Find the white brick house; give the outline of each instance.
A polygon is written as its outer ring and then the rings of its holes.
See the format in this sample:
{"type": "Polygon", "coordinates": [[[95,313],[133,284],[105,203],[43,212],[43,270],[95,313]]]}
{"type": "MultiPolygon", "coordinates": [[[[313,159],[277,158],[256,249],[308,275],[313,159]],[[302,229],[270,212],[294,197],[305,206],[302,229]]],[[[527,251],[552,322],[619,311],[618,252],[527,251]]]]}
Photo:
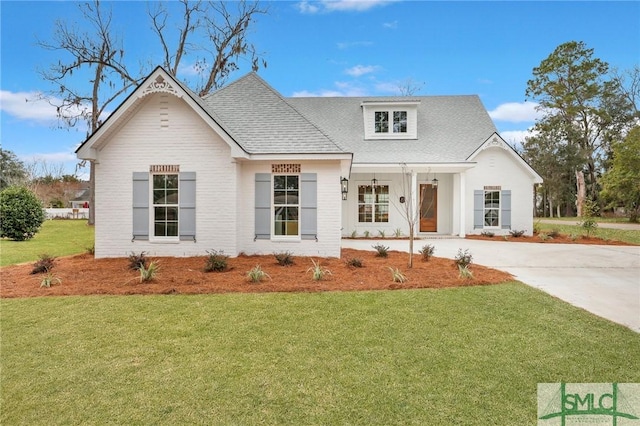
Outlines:
{"type": "Polygon", "coordinates": [[[502,233],[514,228],[532,231],[533,184],[542,180],[500,137],[477,96],[394,98],[284,98],[253,73],[202,99],[159,67],[124,101],[105,123],[76,150],[79,158],[95,162],[96,257],[121,257],[140,250],[156,256],[199,256],[214,248],[231,255],[290,251],[298,255],[339,256],[342,235],[385,232],[388,236],[398,229],[407,234],[407,222],[402,212],[406,205],[418,206],[419,234],[463,235],[489,229],[502,233]],[[343,183],[348,183],[348,193],[343,194],[343,183]]]}

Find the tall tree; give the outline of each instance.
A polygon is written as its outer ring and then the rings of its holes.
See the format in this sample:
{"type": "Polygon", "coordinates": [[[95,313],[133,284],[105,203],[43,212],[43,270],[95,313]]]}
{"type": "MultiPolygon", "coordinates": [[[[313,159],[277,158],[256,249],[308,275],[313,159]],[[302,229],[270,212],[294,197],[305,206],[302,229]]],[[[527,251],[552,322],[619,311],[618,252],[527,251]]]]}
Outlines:
{"type": "MultiPolygon", "coordinates": [[[[103,115],[109,106],[124,93],[141,80],[140,73],[135,77],[129,73],[124,61],[124,49],[117,35],[111,30],[112,10],[105,11],[98,0],[93,3],[84,3],[80,5],[81,17],[88,25],[89,31],[82,31],[61,20],[56,21],[52,41],[39,41],[39,45],[46,49],[66,52],[70,60],[65,61],[61,60],[41,72],[44,79],[53,83],[57,90],[53,92],[61,97],[49,97],[57,110],[58,117],[66,126],[73,127],[79,122],[86,123],[88,135],[95,132],[101,123],[103,115]],[[68,83],[74,73],[81,74],[88,79],[87,84],[81,81],[75,85],[68,83]]],[[[95,218],[94,202],[95,194],[94,163],[90,162],[90,197],[89,224],[94,224],[95,218]]]]}
{"type": "MultiPolygon", "coordinates": [[[[72,127],[81,122],[86,122],[89,135],[95,132],[105,118],[110,106],[143,80],[149,70],[143,65],[134,69],[135,64],[145,64],[145,59],[129,61],[125,58],[126,48],[112,27],[112,10],[104,8],[99,0],[88,3],[83,3],[80,7],[82,21],[88,26],[88,30],[81,30],[61,20],[56,21],[52,40],[38,42],[42,48],[64,52],[66,57],[40,74],[55,86],[49,99],[56,106],[59,118],[64,125],[72,127]]],[[[182,12],[182,22],[177,33],[169,31],[169,10],[174,4],[157,3],[154,12],[149,12],[153,31],[158,36],[159,44],[148,48],[149,58],[160,50],[163,54],[163,66],[175,76],[185,66],[186,58],[193,53],[199,54],[192,65],[201,77],[201,81],[195,83],[187,82],[191,89],[203,96],[222,85],[231,72],[240,69],[239,60],[249,57],[252,70],[257,70],[260,64],[266,67],[266,62],[259,57],[253,44],[248,42],[248,32],[255,15],[267,12],[256,2],[250,3],[243,1],[229,3],[237,7],[232,13],[227,3],[181,0],[182,12]]],[[[91,162],[90,174],[91,194],[89,223],[94,224],[94,168],[91,162]]]]}
{"type": "MultiPolygon", "coordinates": [[[[570,41],[559,46],[533,70],[533,78],[527,82],[526,96],[536,101],[545,115],[535,123],[535,129],[539,134],[557,136],[557,143],[577,147],[580,163],[574,170],[577,185],[584,181],[586,188],[586,197],[597,201],[599,189],[598,180],[602,170],[602,162],[610,151],[609,145],[615,133],[628,124],[631,118],[629,106],[621,93],[619,84],[607,77],[609,67],[607,63],[593,56],[593,49],[587,48],[583,42],[570,41]]],[[[578,214],[581,215],[583,200],[578,196],[577,203],[578,214]]],[[[579,194],[578,187],[575,194],[579,194]]]]}
{"type": "Polygon", "coordinates": [[[0,148],[0,191],[12,185],[18,185],[24,182],[28,177],[27,170],[23,162],[11,151],[0,148]]]}
{"type": "Polygon", "coordinates": [[[164,3],[157,3],[155,9],[149,11],[153,28],[158,37],[163,53],[163,67],[173,75],[177,75],[186,57],[195,53],[196,57],[193,67],[200,77],[198,82],[187,82],[199,96],[203,96],[222,86],[231,73],[240,69],[239,60],[248,58],[252,70],[257,71],[261,65],[266,68],[266,61],[258,54],[254,45],[248,41],[250,24],[254,21],[256,15],[267,13],[267,9],[261,7],[258,2],[248,2],[244,0],[232,2],[209,2],[180,0],[182,8],[182,21],[178,28],[176,41],[171,39],[167,23],[169,13],[164,3]]]}
{"type": "Polygon", "coordinates": [[[602,177],[603,189],[602,194],[604,199],[608,201],[612,207],[623,206],[631,222],[637,222],[640,215],[640,126],[630,131],[625,140],[614,144],[613,149],[613,159],[612,168],[602,177]]]}

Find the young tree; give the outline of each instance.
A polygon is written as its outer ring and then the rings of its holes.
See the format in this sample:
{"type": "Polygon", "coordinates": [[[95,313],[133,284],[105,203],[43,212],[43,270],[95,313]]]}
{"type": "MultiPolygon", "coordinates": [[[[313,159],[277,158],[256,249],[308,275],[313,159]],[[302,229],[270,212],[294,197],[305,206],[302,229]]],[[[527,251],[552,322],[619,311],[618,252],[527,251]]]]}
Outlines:
{"type": "Polygon", "coordinates": [[[627,136],[624,141],[614,144],[613,149],[613,161],[611,169],[603,176],[602,180],[603,188],[602,195],[605,200],[609,201],[609,205],[613,207],[624,206],[631,222],[637,222],[640,215],[640,127],[635,127],[627,136]]]}
{"type": "MultiPolygon", "coordinates": [[[[621,92],[619,84],[607,78],[609,68],[607,63],[593,57],[593,49],[588,49],[583,42],[570,41],[559,46],[533,70],[533,78],[527,82],[526,96],[538,102],[545,116],[536,122],[535,129],[540,134],[553,134],[558,143],[577,147],[580,158],[580,165],[572,171],[576,176],[576,182],[586,182],[586,197],[596,200],[599,191],[598,179],[602,169],[602,162],[609,150],[608,145],[618,131],[628,125],[632,117],[631,109],[621,92]]],[[[577,199],[577,207],[580,214],[584,199],[577,199]]]]}
{"type": "Polygon", "coordinates": [[[18,241],[26,240],[31,238],[38,232],[40,227],[44,221],[45,217],[42,205],[35,195],[25,187],[14,187],[5,188],[0,194],[0,238],[6,237],[18,241]]]}

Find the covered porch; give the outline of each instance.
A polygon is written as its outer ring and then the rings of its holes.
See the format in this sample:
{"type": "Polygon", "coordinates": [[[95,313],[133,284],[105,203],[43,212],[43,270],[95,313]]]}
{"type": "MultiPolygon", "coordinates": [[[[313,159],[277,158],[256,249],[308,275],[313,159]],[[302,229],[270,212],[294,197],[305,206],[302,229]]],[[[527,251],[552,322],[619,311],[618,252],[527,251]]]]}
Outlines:
{"type": "Polygon", "coordinates": [[[437,164],[353,164],[348,180],[348,190],[344,197],[342,212],[342,235],[346,237],[379,236],[408,236],[410,232],[410,221],[414,224],[414,236],[465,236],[465,210],[473,206],[466,206],[466,171],[474,167],[476,163],[441,163],[437,164]]]}

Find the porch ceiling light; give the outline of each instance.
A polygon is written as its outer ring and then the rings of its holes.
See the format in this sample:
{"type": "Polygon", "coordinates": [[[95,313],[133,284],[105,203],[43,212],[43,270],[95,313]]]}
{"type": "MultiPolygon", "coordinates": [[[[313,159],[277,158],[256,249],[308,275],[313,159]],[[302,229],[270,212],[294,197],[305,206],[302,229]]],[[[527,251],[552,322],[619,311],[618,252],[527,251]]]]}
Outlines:
{"type": "Polygon", "coordinates": [[[438,187],[438,181],[434,176],[434,179],[430,182],[432,183],[432,187],[438,187]]]}
{"type": "Polygon", "coordinates": [[[375,177],[375,173],[374,176],[372,180],[371,179],[371,184],[372,188],[374,191],[376,190],[378,185],[378,181],[375,177]]]}
{"type": "Polygon", "coordinates": [[[341,186],[342,200],[347,200],[348,188],[348,179],[344,177],[342,177],[340,181],[341,182],[341,186]]]}

